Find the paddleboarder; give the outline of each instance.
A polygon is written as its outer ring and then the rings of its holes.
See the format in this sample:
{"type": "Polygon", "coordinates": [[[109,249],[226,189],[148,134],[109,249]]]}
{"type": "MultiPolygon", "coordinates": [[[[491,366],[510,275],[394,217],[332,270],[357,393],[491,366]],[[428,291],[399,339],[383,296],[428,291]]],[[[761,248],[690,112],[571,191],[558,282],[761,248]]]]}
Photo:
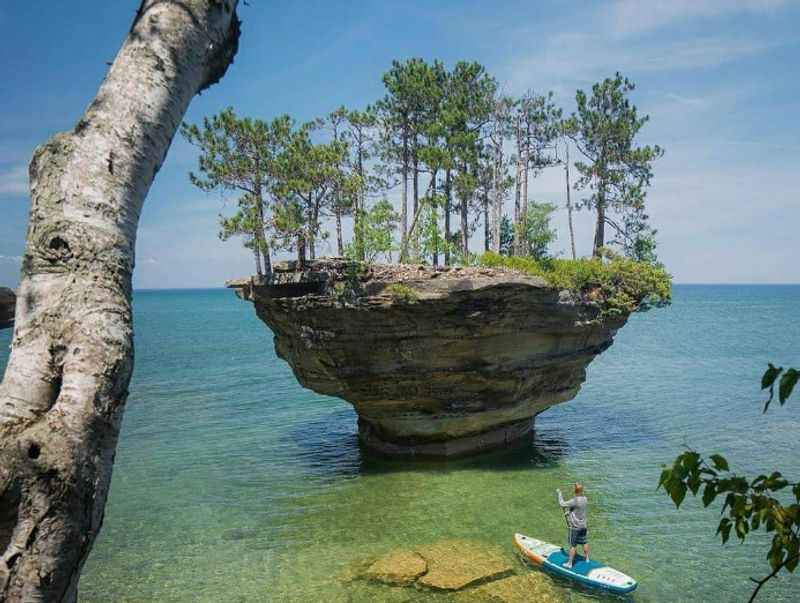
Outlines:
{"type": "Polygon", "coordinates": [[[576,551],[576,547],[579,543],[583,545],[583,550],[586,561],[589,561],[590,550],[587,537],[587,509],[588,501],[584,494],[583,484],[575,483],[574,490],[574,496],[572,499],[565,501],[562,496],[560,489],[556,490],[560,507],[567,510],[565,514],[569,530],[569,543],[568,560],[562,565],[568,569],[573,567],[576,551]]]}

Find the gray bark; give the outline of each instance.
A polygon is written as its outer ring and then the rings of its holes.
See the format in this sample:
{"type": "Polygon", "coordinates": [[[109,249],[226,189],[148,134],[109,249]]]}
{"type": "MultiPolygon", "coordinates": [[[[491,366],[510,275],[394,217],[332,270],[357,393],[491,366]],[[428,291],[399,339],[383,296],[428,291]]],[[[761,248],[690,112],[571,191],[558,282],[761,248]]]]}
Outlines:
{"type": "Polygon", "coordinates": [[[566,195],[568,215],[568,222],[570,235],[571,249],[573,260],[577,258],[576,253],[574,232],[572,212],[571,195],[571,188],[569,172],[569,167],[570,163],[569,156],[569,145],[567,142],[566,149],[565,171],[566,187],[566,195]]]}
{"type": "Polygon", "coordinates": [[[143,0],[127,38],[92,103],[72,131],[58,134],[36,150],[30,165],[31,208],[12,349],[0,391],[0,602],[75,602],[80,571],[101,526],[122,414],[133,365],[131,310],[131,281],[137,225],[143,202],[193,95],[221,79],[238,48],[239,25],[235,0],[143,0]]]}
{"type": "MultiPolygon", "coordinates": [[[[469,245],[468,222],[468,196],[462,192],[461,204],[460,209],[461,227],[462,239],[461,237],[462,253],[465,259],[469,257],[469,245]]],[[[463,164],[463,173],[467,174],[468,167],[466,161],[463,164]]]]}
{"type": "Polygon", "coordinates": [[[492,237],[492,250],[496,253],[500,252],[501,229],[502,217],[503,195],[501,182],[502,176],[503,153],[502,148],[502,138],[499,143],[496,143],[493,170],[493,187],[494,191],[493,210],[492,237]]]}
{"type": "Polygon", "coordinates": [[[444,218],[445,228],[445,238],[444,263],[446,266],[450,266],[450,245],[451,231],[450,219],[452,201],[451,180],[451,169],[446,169],[445,186],[445,214],[444,218]]]}
{"type": "MultiPolygon", "coordinates": [[[[342,234],[342,228],[341,211],[338,205],[335,210],[336,231],[337,237],[337,254],[340,258],[344,256],[344,250],[342,234]]],[[[357,215],[358,210],[356,205],[355,211],[357,215]]]]}
{"type": "MultiPolygon", "coordinates": [[[[405,248],[407,239],[408,227],[408,167],[409,163],[408,144],[407,136],[403,133],[403,155],[402,178],[401,214],[401,225],[402,229],[401,236],[401,248],[405,248]]],[[[402,255],[399,261],[402,263],[403,261],[402,255]]]]}
{"type": "Polygon", "coordinates": [[[601,189],[596,209],[597,210],[596,227],[593,248],[593,257],[596,258],[600,257],[602,249],[604,245],[604,228],[606,219],[605,216],[605,202],[604,202],[601,189]]]}
{"type": "Polygon", "coordinates": [[[520,239],[522,234],[522,210],[521,206],[522,188],[522,179],[524,155],[523,148],[521,117],[517,115],[516,120],[516,142],[517,150],[516,167],[515,190],[514,220],[513,243],[513,255],[522,255],[522,243],[520,239]]]}
{"type": "Polygon", "coordinates": [[[490,229],[489,202],[488,193],[484,192],[482,201],[483,203],[484,231],[484,251],[489,251],[490,249],[491,234],[490,229]]]}
{"type": "Polygon", "coordinates": [[[530,167],[530,156],[529,135],[526,135],[526,142],[524,148],[525,159],[523,164],[521,197],[522,197],[521,215],[520,226],[521,224],[520,246],[517,254],[523,256],[528,253],[529,247],[527,239],[528,207],[528,183],[530,167]]]}

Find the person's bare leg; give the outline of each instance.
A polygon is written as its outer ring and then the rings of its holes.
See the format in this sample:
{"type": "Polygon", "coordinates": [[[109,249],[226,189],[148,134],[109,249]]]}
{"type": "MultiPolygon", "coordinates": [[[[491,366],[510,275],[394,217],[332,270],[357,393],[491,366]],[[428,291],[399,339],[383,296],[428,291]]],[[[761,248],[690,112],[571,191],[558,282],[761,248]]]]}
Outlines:
{"type": "Polygon", "coordinates": [[[570,546],[568,553],[568,563],[564,566],[570,568],[573,566],[575,554],[576,554],[576,549],[574,546],[570,546]]]}
{"type": "Polygon", "coordinates": [[[588,542],[583,545],[584,556],[587,562],[589,561],[590,557],[590,548],[588,542]]]}

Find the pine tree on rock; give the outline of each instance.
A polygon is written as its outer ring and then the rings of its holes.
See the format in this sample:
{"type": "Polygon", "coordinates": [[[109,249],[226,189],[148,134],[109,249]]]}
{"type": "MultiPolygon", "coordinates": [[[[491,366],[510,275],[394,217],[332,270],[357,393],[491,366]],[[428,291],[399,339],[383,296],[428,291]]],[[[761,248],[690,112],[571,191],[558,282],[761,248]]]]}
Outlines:
{"type": "Polygon", "coordinates": [[[663,155],[663,149],[657,145],[635,146],[635,137],[648,120],[648,116],[640,116],[628,97],[635,87],[631,81],[618,74],[593,85],[591,97],[579,89],[576,94],[578,110],[570,119],[566,128],[573,133],[575,145],[585,160],[574,164],[580,174],[575,188],[589,191],[590,195],[582,200],[581,205],[596,212],[596,222],[593,249],[593,257],[599,257],[606,241],[605,226],[610,225],[618,233],[624,232],[624,227],[612,218],[612,213],[641,212],[644,208],[647,188],[652,180],[652,162],[663,155]]]}

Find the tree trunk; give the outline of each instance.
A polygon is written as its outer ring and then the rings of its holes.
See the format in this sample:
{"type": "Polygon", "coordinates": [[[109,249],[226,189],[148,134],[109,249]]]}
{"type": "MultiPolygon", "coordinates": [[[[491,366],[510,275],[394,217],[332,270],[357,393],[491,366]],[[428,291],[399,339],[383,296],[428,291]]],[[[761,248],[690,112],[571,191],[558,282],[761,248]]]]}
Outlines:
{"type": "Polygon", "coordinates": [[[496,253],[500,253],[502,213],[502,193],[500,181],[502,166],[502,148],[499,143],[495,149],[495,157],[493,169],[494,189],[493,212],[494,216],[493,225],[492,250],[496,253]]]}
{"type": "MultiPolygon", "coordinates": [[[[401,207],[401,224],[402,228],[401,237],[401,249],[406,247],[408,228],[408,168],[409,164],[408,141],[404,133],[403,146],[402,186],[401,207]]],[[[399,261],[402,263],[404,259],[401,254],[399,261]]]]}
{"type": "Polygon", "coordinates": [[[436,200],[437,188],[436,183],[437,173],[435,170],[432,176],[430,185],[431,193],[431,212],[435,223],[436,229],[434,233],[434,247],[432,257],[432,262],[434,267],[438,267],[439,257],[439,242],[438,237],[439,233],[438,228],[438,213],[436,210],[436,200]]]}
{"type": "MultiPolygon", "coordinates": [[[[408,248],[411,241],[413,239],[417,223],[420,216],[425,205],[424,203],[420,203],[417,208],[413,216],[409,229],[405,245],[401,247],[399,260],[400,264],[407,260],[408,252],[408,248]]],[[[430,192],[433,181],[429,185],[428,194],[430,192]]]]}
{"type": "Polygon", "coordinates": [[[256,267],[256,273],[260,280],[263,276],[261,261],[261,254],[259,248],[258,236],[256,235],[254,238],[253,246],[254,256],[256,267]]]}
{"type": "MultiPolygon", "coordinates": [[[[419,169],[416,139],[412,151],[412,192],[413,198],[412,202],[414,214],[416,215],[419,204],[419,169]]],[[[415,258],[419,255],[418,237],[413,237],[413,226],[409,232],[409,237],[411,238],[413,254],[415,258]]]]}
{"type": "MultiPolygon", "coordinates": [[[[335,210],[336,225],[337,239],[337,253],[339,257],[344,257],[344,252],[342,236],[342,230],[341,211],[338,205],[335,210]]],[[[356,207],[356,212],[358,211],[356,207]]]]}
{"type": "Polygon", "coordinates": [[[450,241],[451,235],[450,230],[451,206],[452,202],[451,179],[451,170],[447,168],[445,178],[445,217],[444,215],[445,230],[444,265],[449,266],[450,264],[450,241]]]}
{"type": "Polygon", "coordinates": [[[526,141],[524,148],[525,159],[523,164],[522,181],[522,187],[521,194],[522,200],[520,222],[520,230],[519,239],[520,243],[518,251],[518,255],[525,256],[529,250],[528,239],[527,241],[528,231],[527,227],[528,221],[528,188],[529,166],[529,147],[526,141]]]}
{"type": "Polygon", "coordinates": [[[597,205],[597,217],[595,234],[593,252],[593,257],[596,258],[600,257],[600,251],[604,244],[605,209],[605,204],[601,197],[597,205]]]}
{"type": "MultiPolygon", "coordinates": [[[[460,210],[462,240],[462,252],[465,259],[469,257],[468,212],[468,199],[466,195],[462,194],[460,210]]],[[[467,163],[463,162],[463,172],[466,176],[468,170],[467,163]]]]}
{"type": "Polygon", "coordinates": [[[522,255],[522,246],[521,242],[522,226],[521,201],[522,193],[523,153],[523,149],[521,127],[521,120],[517,117],[517,129],[516,133],[517,151],[517,158],[515,186],[514,225],[513,232],[512,255],[522,255]]]}
{"type": "Polygon", "coordinates": [[[133,351],[130,298],[136,231],[143,202],[193,95],[221,79],[237,50],[239,30],[235,0],[143,0],[129,34],[94,99],[72,132],[57,134],[36,150],[30,165],[31,210],[17,306],[14,338],[0,396],[0,602],[76,602],[79,573],[101,526],[121,420],[133,365],[133,351]]]}
{"type": "Polygon", "coordinates": [[[263,255],[265,271],[265,275],[268,277],[271,276],[272,270],[270,251],[269,247],[265,242],[265,247],[263,251],[263,255]]]}
{"type": "MultiPolygon", "coordinates": [[[[259,184],[256,194],[256,199],[260,228],[256,230],[255,237],[256,239],[255,244],[259,251],[259,255],[263,254],[264,258],[264,272],[268,277],[271,273],[271,265],[268,248],[266,243],[265,224],[265,216],[263,199],[261,187],[259,184]]],[[[257,275],[262,277],[262,271],[259,261],[257,261],[257,275]]]]}
{"type": "Polygon", "coordinates": [[[571,193],[571,189],[569,171],[570,160],[569,159],[569,143],[566,147],[565,176],[566,180],[566,193],[568,216],[568,222],[570,237],[572,256],[573,260],[577,258],[576,254],[574,230],[572,216],[571,193]]]}
{"type": "Polygon", "coordinates": [[[307,250],[311,260],[316,260],[316,237],[319,230],[319,211],[320,199],[318,195],[314,202],[312,192],[312,208],[310,213],[309,226],[306,232],[307,234],[307,250]]]}
{"type": "Polygon", "coordinates": [[[487,192],[483,192],[483,206],[484,228],[484,251],[487,252],[490,250],[491,233],[490,223],[489,204],[489,197],[487,192]]]}
{"type": "Polygon", "coordinates": [[[297,234],[297,241],[296,245],[297,251],[297,259],[300,270],[305,266],[306,254],[306,246],[307,236],[305,233],[297,234]]]}
{"type": "Polygon", "coordinates": [[[359,140],[357,163],[359,175],[362,183],[356,198],[356,205],[354,215],[354,235],[356,251],[356,258],[360,261],[365,261],[363,222],[366,203],[366,181],[364,173],[363,160],[363,145],[359,140]]]}

